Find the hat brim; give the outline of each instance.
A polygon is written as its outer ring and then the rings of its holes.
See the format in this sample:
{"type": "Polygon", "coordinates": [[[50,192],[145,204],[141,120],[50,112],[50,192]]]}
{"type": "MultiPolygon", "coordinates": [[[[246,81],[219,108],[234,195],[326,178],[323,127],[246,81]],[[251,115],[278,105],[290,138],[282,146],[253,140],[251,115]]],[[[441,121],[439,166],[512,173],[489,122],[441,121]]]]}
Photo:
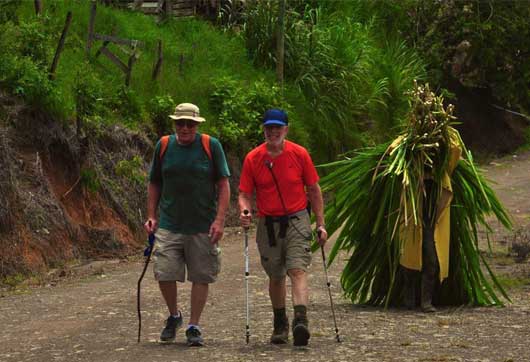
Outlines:
{"type": "Polygon", "coordinates": [[[263,123],[264,126],[270,125],[274,125],[287,126],[287,123],[285,121],[277,120],[268,120],[264,122],[263,123]]]}
{"type": "Polygon", "coordinates": [[[168,117],[174,120],[176,120],[185,119],[190,120],[201,123],[206,121],[205,118],[201,117],[182,116],[180,116],[168,115],[170,116],[168,117]]]}

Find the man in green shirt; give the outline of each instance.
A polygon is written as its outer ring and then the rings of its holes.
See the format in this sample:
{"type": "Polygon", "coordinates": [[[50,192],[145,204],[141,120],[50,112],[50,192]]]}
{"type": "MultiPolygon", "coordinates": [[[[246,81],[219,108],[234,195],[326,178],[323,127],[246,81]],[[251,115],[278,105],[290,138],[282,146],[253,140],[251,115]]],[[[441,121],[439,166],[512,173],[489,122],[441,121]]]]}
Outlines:
{"type": "Polygon", "coordinates": [[[199,320],[207,299],[209,284],[215,281],[220,268],[218,243],[223,234],[225,217],[229,205],[230,193],[228,178],[230,174],[223,149],[218,140],[197,132],[198,125],[206,120],[200,116],[198,107],[189,103],[182,103],[177,106],[174,114],[169,116],[175,121],[175,133],[158,142],[156,146],[149,178],[147,211],[148,218],[144,226],[148,233],[156,233],[155,247],[153,252],[154,274],[170,313],[160,337],[163,342],[174,341],[176,332],[183,322],[183,317],[177,306],[177,281],[184,282],[187,269],[188,280],[192,282],[191,297],[191,312],[186,334],[188,346],[203,346],[203,340],[199,326],[199,320]]]}

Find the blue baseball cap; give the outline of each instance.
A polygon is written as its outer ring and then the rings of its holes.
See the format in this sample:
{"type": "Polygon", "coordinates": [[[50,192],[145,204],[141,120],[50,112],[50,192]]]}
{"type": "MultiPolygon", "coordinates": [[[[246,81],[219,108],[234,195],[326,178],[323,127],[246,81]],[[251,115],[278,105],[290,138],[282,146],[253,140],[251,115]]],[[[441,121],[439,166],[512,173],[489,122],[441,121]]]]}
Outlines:
{"type": "Polygon", "coordinates": [[[265,126],[270,125],[274,125],[287,126],[288,124],[288,117],[285,111],[278,109],[270,109],[265,112],[265,113],[263,117],[263,125],[265,126]]]}

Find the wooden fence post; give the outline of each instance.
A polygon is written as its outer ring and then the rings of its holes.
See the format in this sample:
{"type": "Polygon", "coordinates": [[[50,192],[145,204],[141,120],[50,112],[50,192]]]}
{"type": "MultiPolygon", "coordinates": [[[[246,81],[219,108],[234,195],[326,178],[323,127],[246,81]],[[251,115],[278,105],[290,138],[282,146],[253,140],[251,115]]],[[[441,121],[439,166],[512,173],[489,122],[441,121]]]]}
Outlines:
{"type": "Polygon", "coordinates": [[[40,16],[42,12],[42,4],[41,0],[34,0],[34,2],[35,12],[37,16],[40,16]]]}
{"type": "Polygon", "coordinates": [[[92,0],[91,2],[91,6],[89,22],[88,29],[88,36],[87,40],[86,51],[87,57],[90,55],[91,45],[92,47],[94,29],[96,13],[96,6],[97,6],[96,2],[92,0]]]}
{"type": "Polygon", "coordinates": [[[72,20],[72,12],[68,11],[64,27],[61,36],[58,46],[56,50],[55,54],[49,73],[49,79],[51,80],[55,79],[55,72],[59,59],[61,53],[64,47],[65,39],[72,20]]]}
{"type": "Polygon", "coordinates": [[[173,9],[173,1],[171,0],[165,0],[164,7],[164,15],[167,19],[168,18],[172,15],[173,9]]]}
{"type": "Polygon", "coordinates": [[[285,0],[280,0],[280,5],[277,26],[277,51],[276,49],[277,59],[276,70],[277,80],[280,86],[283,91],[284,69],[284,30],[285,32],[284,25],[285,9],[286,3],[285,5],[285,0]]]}
{"type": "Polygon", "coordinates": [[[133,52],[129,58],[127,68],[125,84],[127,87],[129,86],[132,72],[132,68],[134,63],[136,60],[136,50],[133,52]]]}
{"type": "Polygon", "coordinates": [[[134,0],[133,8],[136,9],[140,9],[142,7],[143,1],[144,0],[134,0]]]}
{"type": "Polygon", "coordinates": [[[152,80],[156,80],[159,75],[161,68],[163,60],[162,45],[162,40],[159,39],[158,42],[158,56],[157,61],[153,70],[152,76],[152,80]]]}

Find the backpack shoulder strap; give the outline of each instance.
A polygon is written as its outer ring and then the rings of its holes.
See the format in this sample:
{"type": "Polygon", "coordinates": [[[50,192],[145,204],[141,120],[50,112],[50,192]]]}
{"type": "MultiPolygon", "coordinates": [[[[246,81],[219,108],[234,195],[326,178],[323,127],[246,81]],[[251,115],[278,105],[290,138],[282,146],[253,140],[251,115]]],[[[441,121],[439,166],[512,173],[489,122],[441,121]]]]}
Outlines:
{"type": "Polygon", "coordinates": [[[159,160],[162,161],[168,145],[170,136],[169,135],[165,135],[167,136],[164,136],[160,139],[161,147],[160,146],[159,160]]]}
{"type": "Polygon", "coordinates": [[[213,160],[211,151],[210,142],[210,136],[207,134],[203,134],[205,133],[201,134],[201,141],[203,148],[207,155],[210,160],[213,160]]]}

